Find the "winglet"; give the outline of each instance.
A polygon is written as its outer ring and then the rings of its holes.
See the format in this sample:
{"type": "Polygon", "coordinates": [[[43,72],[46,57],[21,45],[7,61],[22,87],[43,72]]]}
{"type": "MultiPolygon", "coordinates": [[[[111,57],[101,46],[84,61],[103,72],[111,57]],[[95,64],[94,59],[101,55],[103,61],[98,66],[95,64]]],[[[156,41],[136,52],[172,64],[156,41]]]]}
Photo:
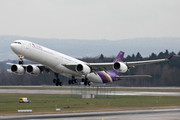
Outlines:
{"type": "Polygon", "coordinates": [[[10,65],[14,64],[10,62],[10,60],[9,58],[6,64],[10,65]]]}
{"type": "Polygon", "coordinates": [[[169,60],[173,57],[180,57],[180,55],[172,55],[165,60],[169,60]]]}
{"type": "Polygon", "coordinates": [[[171,55],[171,56],[166,59],[169,60],[175,55],[171,55]]]}
{"type": "Polygon", "coordinates": [[[10,59],[8,59],[7,63],[10,63],[10,59]]]}

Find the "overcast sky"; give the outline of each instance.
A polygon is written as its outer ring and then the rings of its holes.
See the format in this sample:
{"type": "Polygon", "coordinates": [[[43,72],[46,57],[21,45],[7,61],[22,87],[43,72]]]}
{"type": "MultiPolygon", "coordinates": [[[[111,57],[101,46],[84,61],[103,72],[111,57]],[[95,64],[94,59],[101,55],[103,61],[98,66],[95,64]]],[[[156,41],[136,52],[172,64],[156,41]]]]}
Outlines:
{"type": "Polygon", "coordinates": [[[143,37],[180,37],[180,0],[0,0],[0,35],[17,35],[31,37],[48,38],[71,39],[103,39],[116,40],[132,38],[143,37]]]}

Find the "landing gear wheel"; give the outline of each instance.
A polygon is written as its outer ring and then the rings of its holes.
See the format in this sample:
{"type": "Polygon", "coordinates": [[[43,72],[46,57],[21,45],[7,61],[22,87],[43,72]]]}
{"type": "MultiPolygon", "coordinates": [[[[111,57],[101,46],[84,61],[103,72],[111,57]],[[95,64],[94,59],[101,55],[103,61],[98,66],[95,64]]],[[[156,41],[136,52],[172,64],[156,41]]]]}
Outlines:
{"type": "Polygon", "coordinates": [[[77,79],[76,80],[75,78],[74,83],[77,83],[77,79]]]}
{"type": "Polygon", "coordinates": [[[84,83],[85,87],[87,85],[87,81],[85,81],[84,83]]]}
{"type": "Polygon", "coordinates": [[[85,82],[85,79],[82,79],[81,82],[85,82]]]}
{"type": "Polygon", "coordinates": [[[59,76],[58,78],[59,74],[58,73],[54,73],[54,74],[56,78],[57,79],[53,79],[53,81],[57,87],[58,85],[62,86],[63,84],[64,83],[60,82],[59,76]]]}
{"type": "Polygon", "coordinates": [[[64,84],[61,82],[59,82],[59,85],[62,86],[64,84]]]}
{"type": "Polygon", "coordinates": [[[67,82],[70,84],[74,84],[78,82],[77,79],[76,80],[74,76],[72,76],[72,79],[67,82]]]}
{"type": "Polygon", "coordinates": [[[19,65],[23,65],[23,61],[19,61],[19,65]]]}
{"type": "Polygon", "coordinates": [[[88,83],[88,79],[86,78],[85,78],[84,83],[85,87],[88,83]]]}
{"type": "Polygon", "coordinates": [[[53,79],[53,83],[56,83],[56,79],[53,79]]]}
{"type": "Polygon", "coordinates": [[[71,80],[71,83],[74,84],[74,80],[71,80]]]}
{"type": "Polygon", "coordinates": [[[86,83],[90,86],[91,85],[90,82],[86,83]]]}
{"type": "Polygon", "coordinates": [[[71,84],[71,80],[69,80],[68,83],[71,84]]]}

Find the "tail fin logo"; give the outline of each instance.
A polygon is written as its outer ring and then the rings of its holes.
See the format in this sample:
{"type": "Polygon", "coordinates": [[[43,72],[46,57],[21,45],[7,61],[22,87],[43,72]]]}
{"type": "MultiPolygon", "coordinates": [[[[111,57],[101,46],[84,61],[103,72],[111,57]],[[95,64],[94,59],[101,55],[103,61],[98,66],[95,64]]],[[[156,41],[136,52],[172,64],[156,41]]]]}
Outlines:
{"type": "Polygon", "coordinates": [[[122,51],[120,51],[118,55],[116,57],[113,62],[122,62],[123,60],[124,52],[122,51]]]}
{"type": "Polygon", "coordinates": [[[120,62],[121,60],[121,58],[119,58],[114,61],[116,62],[120,62]]]}

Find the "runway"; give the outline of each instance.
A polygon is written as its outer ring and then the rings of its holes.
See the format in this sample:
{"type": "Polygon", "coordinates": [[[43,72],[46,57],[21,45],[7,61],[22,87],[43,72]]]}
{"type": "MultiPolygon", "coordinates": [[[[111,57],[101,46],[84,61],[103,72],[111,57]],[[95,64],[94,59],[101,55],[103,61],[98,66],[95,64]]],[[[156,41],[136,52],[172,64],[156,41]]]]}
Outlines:
{"type": "Polygon", "coordinates": [[[37,120],[39,119],[44,120],[42,119],[51,120],[89,120],[120,120],[118,119],[127,120],[145,120],[143,119],[150,120],[179,120],[180,116],[180,108],[175,108],[177,109],[162,109],[144,110],[136,110],[118,111],[114,111],[100,112],[96,112],[78,113],[71,113],[51,114],[33,115],[28,115],[10,116],[0,116],[0,119],[5,120],[13,119],[14,120],[22,120],[26,119],[31,120],[35,119],[37,120]]]}
{"type": "MultiPolygon", "coordinates": [[[[143,119],[150,120],[179,120],[180,116],[180,108],[175,108],[177,109],[159,109],[139,110],[135,110],[117,111],[97,112],[93,112],[73,113],[63,113],[59,112],[56,114],[47,114],[31,115],[27,115],[7,116],[0,116],[0,119],[5,120],[11,120],[9,119],[18,120],[22,120],[26,119],[31,120],[40,120],[38,119],[45,120],[113,120],[120,120],[118,119],[127,120],[145,120],[143,119]]],[[[78,94],[89,93],[96,94],[97,96],[97,91],[92,91],[94,90],[89,91],[77,90],[74,91],[69,89],[70,90],[55,90],[49,89],[45,90],[27,89],[6,89],[0,88],[0,93],[10,93],[29,94],[78,94]]],[[[100,91],[99,90],[98,95],[126,95],[145,96],[180,96],[180,92],[152,92],[132,91],[113,91],[109,92],[105,91],[100,91]]],[[[176,88],[174,89],[178,89],[180,88],[176,88]]]]}
{"type": "Polygon", "coordinates": [[[77,90],[73,91],[69,90],[34,90],[18,89],[0,89],[0,93],[13,93],[30,94],[78,94],[80,95],[84,93],[86,94],[105,95],[131,95],[135,96],[133,95],[140,96],[180,96],[180,92],[149,92],[133,91],[113,91],[109,92],[105,91],[96,93],[98,92],[96,91],[85,91],[77,90]]]}

